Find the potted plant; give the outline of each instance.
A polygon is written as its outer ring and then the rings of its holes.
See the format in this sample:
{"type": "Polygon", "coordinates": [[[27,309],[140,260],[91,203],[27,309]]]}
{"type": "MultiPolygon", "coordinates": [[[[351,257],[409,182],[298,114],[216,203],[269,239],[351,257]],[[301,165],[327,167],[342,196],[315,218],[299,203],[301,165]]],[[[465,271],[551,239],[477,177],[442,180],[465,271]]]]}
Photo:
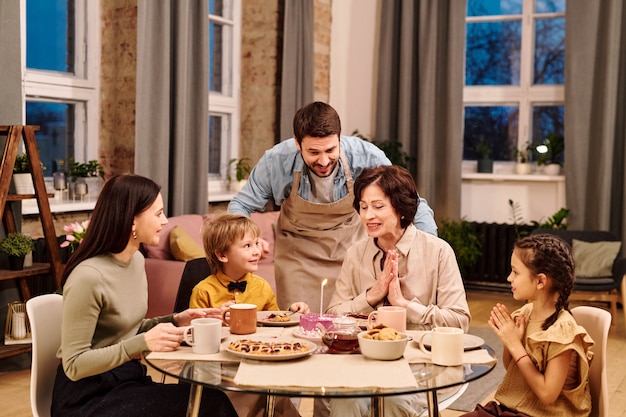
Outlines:
{"type": "Polygon", "coordinates": [[[544,167],[544,173],[548,175],[558,175],[562,165],[561,161],[564,150],[564,138],[562,135],[548,134],[543,142],[535,147],[535,150],[538,154],[537,164],[544,167]]]}
{"type": "MultiPolygon", "coordinates": [[[[16,155],[13,171],[13,180],[17,194],[35,194],[32,178],[30,163],[28,156],[25,153],[16,155]]],[[[42,162],[41,166],[43,171],[45,167],[42,162]]]]}
{"type": "Polygon", "coordinates": [[[230,184],[231,189],[236,192],[239,192],[247,182],[249,176],[252,170],[252,167],[249,162],[248,158],[234,158],[229,161],[229,167],[228,171],[227,178],[230,184]],[[235,177],[236,181],[233,181],[231,175],[232,167],[234,164],[235,177]]]}
{"type": "Polygon", "coordinates": [[[0,241],[0,253],[8,256],[9,264],[9,269],[14,270],[22,270],[24,266],[24,259],[34,248],[34,242],[30,236],[22,233],[10,233],[0,241]]]}
{"type": "Polygon", "coordinates": [[[491,159],[491,155],[492,149],[491,144],[482,137],[481,137],[475,147],[475,151],[480,154],[480,158],[477,162],[477,172],[482,173],[493,173],[493,159],[491,159]]]}
{"type": "Polygon", "coordinates": [[[73,184],[70,188],[70,194],[75,195],[88,194],[96,199],[99,194],[100,190],[104,181],[104,170],[97,160],[91,160],[86,163],[82,163],[76,162],[73,158],[69,158],[68,161],[69,170],[68,174],[71,178],[72,184],[73,184]],[[77,190],[76,185],[78,183],[86,183],[86,189],[84,193],[82,189],[77,190]]]}
{"type": "Polygon", "coordinates": [[[482,255],[481,244],[481,238],[474,229],[471,223],[465,219],[456,220],[442,219],[441,226],[438,230],[439,237],[448,242],[455,252],[460,271],[464,277],[476,264],[482,255]]]}
{"type": "Polygon", "coordinates": [[[531,172],[530,157],[531,152],[532,148],[527,141],[525,148],[520,150],[516,146],[514,149],[516,159],[515,170],[516,174],[526,175],[531,172]]]}

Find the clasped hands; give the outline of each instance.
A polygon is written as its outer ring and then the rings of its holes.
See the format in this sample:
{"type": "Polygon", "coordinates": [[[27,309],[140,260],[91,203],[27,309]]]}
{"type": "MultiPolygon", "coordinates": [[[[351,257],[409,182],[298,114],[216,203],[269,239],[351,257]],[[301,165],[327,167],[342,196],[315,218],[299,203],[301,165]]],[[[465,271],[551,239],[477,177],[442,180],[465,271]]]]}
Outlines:
{"type": "Polygon", "coordinates": [[[391,305],[405,307],[409,304],[409,300],[405,299],[401,291],[400,283],[398,277],[398,252],[390,249],[387,253],[381,274],[374,284],[366,293],[366,300],[370,306],[375,306],[380,303],[386,296],[391,305]]]}
{"type": "Polygon", "coordinates": [[[514,320],[505,305],[497,303],[492,309],[488,323],[501,341],[506,349],[513,355],[521,349],[525,351],[521,342],[525,332],[526,322],[526,318],[521,315],[514,320]]]}

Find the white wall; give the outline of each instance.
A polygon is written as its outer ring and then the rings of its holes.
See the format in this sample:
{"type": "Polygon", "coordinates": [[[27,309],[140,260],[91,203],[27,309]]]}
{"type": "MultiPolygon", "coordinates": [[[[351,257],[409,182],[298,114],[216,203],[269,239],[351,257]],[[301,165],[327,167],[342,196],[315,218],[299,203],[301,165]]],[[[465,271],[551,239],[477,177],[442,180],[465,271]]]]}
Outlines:
{"type": "Polygon", "coordinates": [[[377,16],[378,0],[341,0],[332,2],[332,15],[330,57],[330,103],[338,112],[342,122],[342,134],[351,134],[356,128],[361,133],[367,136],[371,136],[375,122],[373,118],[374,111],[375,81],[375,50],[377,31],[377,16]]]}

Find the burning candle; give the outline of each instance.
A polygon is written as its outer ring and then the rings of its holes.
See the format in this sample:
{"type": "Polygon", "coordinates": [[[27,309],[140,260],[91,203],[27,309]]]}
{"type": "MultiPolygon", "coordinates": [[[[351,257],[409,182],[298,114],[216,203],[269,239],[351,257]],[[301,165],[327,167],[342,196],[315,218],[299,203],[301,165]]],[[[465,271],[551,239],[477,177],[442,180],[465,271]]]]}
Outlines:
{"type": "Polygon", "coordinates": [[[328,281],[329,280],[325,278],[322,282],[321,285],[320,305],[320,315],[324,314],[323,313],[323,290],[328,281]]]}

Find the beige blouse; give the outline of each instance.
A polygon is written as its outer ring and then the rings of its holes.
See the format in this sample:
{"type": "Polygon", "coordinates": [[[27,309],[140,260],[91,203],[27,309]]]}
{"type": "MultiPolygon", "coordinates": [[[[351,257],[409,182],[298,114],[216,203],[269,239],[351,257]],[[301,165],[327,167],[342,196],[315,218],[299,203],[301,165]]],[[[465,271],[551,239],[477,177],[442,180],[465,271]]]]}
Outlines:
{"type": "Polygon", "coordinates": [[[588,381],[589,373],[589,365],[594,354],[589,349],[594,343],[584,328],[578,325],[571,314],[567,311],[561,311],[556,322],[545,331],[541,328],[543,320],[529,321],[533,305],[529,303],[513,313],[512,317],[525,316],[527,320],[526,334],[523,341],[525,348],[536,367],[541,372],[545,372],[549,360],[568,350],[574,351],[578,357],[576,364],[579,375],[579,384],[571,389],[564,389],[554,403],[547,405],[541,403],[523,377],[514,361],[510,361],[506,374],[495,395],[496,401],[513,410],[533,416],[544,416],[549,417],[566,416],[579,417],[588,416],[591,410],[591,395],[588,381]]]}
{"type": "MultiPolygon", "coordinates": [[[[399,257],[398,268],[401,289],[405,298],[410,300],[407,310],[407,328],[418,329],[427,329],[437,326],[459,327],[467,332],[471,317],[461,276],[454,252],[448,243],[442,239],[421,231],[410,225],[396,246],[399,257]]],[[[340,314],[347,312],[358,312],[369,313],[375,309],[366,302],[366,291],[373,286],[382,271],[381,260],[383,253],[376,245],[373,238],[368,238],[358,242],[347,251],[337,283],[335,292],[331,299],[327,313],[340,314]]]]}

